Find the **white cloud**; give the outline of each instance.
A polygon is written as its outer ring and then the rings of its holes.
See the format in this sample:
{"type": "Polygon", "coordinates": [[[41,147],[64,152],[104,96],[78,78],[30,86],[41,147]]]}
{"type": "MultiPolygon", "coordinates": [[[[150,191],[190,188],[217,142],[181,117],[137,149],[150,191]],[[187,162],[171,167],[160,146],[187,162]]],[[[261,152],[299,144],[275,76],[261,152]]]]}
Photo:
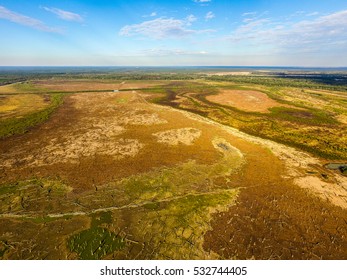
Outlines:
{"type": "Polygon", "coordinates": [[[209,6],[209,4],[213,1],[211,0],[194,0],[192,1],[200,5],[201,6],[209,6]]]}
{"type": "Polygon", "coordinates": [[[61,30],[47,26],[46,24],[39,20],[17,13],[14,12],[2,6],[0,6],[0,17],[1,19],[5,19],[15,23],[33,28],[39,30],[47,32],[59,33],[63,32],[61,30]]]}
{"type": "Polygon", "coordinates": [[[242,25],[235,30],[229,38],[232,42],[247,43],[255,45],[267,45],[275,48],[284,50],[293,49],[297,51],[305,51],[322,50],[327,49],[331,51],[335,48],[347,48],[347,9],[324,16],[321,16],[311,20],[305,20],[294,23],[283,22],[279,25],[276,21],[268,19],[255,19],[242,25]]]}
{"type": "MultiPolygon", "coordinates": [[[[270,20],[268,19],[249,19],[249,21],[247,21],[247,23],[239,27],[236,31],[237,34],[245,34],[252,32],[258,31],[258,29],[260,29],[266,24],[270,22],[270,20]]],[[[244,35],[246,36],[248,35],[244,35]]]]}
{"type": "Polygon", "coordinates": [[[311,16],[315,16],[319,15],[319,12],[314,12],[306,14],[306,16],[310,17],[311,16]]]}
{"type": "Polygon", "coordinates": [[[242,21],[242,22],[247,23],[251,22],[255,20],[255,18],[244,18],[242,21]]]}
{"type": "Polygon", "coordinates": [[[293,14],[296,15],[301,15],[305,14],[305,11],[300,10],[298,11],[297,11],[293,14]]]}
{"type": "Polygon", "coordinates": [[[146,14],[141,17],[145,18],[152,17],[156,17],[157,16],[157,12],[153,11],[155,12],[149,13],[151,14],[146,14]]]}
{"type": "Polygon", "coordinates": [[[211,11],[210,11],[206,14],[205,19],[208,20],[213,19],[215,16],[213,12],[211,11]]]}
{"type": "Polygon", "coordinates": [[[188,29],[189,25],[191,25],[191,21],[187,20],[183,20],[171,18],[165,18],[161,17],[153,20],[143,22],[139,24],[127,25],[122,28],[119,33],[122,36],[132,36],[141,35],[155,39],[174,38],[181,38],[190,35],[211,32],[214,30],[198,30],[188,29]]]}
{"type": "Polygon", "coordinates": [[[242,14],[243,17],[250,16],[254,16],[258,13],[256,12],[246,12],[242,14]]]}
{"type": "Polygon", "coordinates": [[[190,14],[192,15],[190,15],[185,19],[190,23],[195,22],[197,19],[194,15],[190,14]]]}
{"type": "Polygon", "coordinates": [[[83,17],[78,14],[71,12],[63,10],[57,8],[43,7],[43,9],[56,15],[60,18],[67,21],[83,22],[83,17]]]}

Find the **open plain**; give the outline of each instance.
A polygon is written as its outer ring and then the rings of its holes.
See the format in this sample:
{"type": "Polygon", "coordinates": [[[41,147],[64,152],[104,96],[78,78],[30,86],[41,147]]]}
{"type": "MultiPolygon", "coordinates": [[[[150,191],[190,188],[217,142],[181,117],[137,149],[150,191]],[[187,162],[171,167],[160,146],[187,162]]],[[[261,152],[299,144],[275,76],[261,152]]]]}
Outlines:
{"type": "Polygon", "coordinates": [[[198,76],[191,80],[161,79],[79,78],[60,77],[33,79],[0,87],[0,258],[5,259],[347,259],[347,181],[345,165],[347,161],[346,90],[297,83],[274,85],[262,80],[247,82],[250,75],[225,75],[198,76]],[[331,170],[325,166],[330,163],[338,163],[337,168],[331,170]]]}

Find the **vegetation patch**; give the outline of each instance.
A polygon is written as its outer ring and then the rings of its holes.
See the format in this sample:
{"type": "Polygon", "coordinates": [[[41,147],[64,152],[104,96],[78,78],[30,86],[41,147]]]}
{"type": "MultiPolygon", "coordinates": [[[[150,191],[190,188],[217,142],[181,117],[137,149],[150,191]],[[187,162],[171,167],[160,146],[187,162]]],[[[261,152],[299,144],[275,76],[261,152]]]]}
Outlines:
{"type": "Polygon", "coordinates": [[[212,102],[237,108],[241,110],[253,112],[259,112],[263,113],[265,112],[269,112],[269,108],[282,105],[281,104],[271,99],[264,93],[259,91],[251,90],[222,90],[220,94],[214,95],[209,95],[205,98],[212,102]]]}
{"type": "Polygon", "coordinates": [[[99,227],[94,227],[83,231],[71,237],[68,241],[68,247],[72,252],[76,252],[81,260],[96,260],[101,259],[105,256],[117,250],[120,250],[124,248],[126,244],[125,240],[114,233],[107,230],[107,229],[99,227]]]}
{"type": "MultiPolygon", "coordinates": [[[[195,87],[195,91],[187,91],[183,88],[189,88],[186,81],[176,88],[171,87],[171,95],[166,95],[166,101],[161,100],[159,103],[195,113],[213,120],[228,126],[234,127],[249,134],[268,139],[304,150],[324,158],[335,159],[347,159],[347,149],[344,143],[346,140],[343,132],[346,132],[346,126],[336,119],[341,120],[345,114],[338,101],[341,97],[342,93],[336,94],[324,93],[324,98],[308,100],[307,93],[296,88],[287,87],[288,79],[282,88],[280,85],[270,87],[260,83],[261,80],[254,79],[252,88],[248,83],[233,84],[225,82],[211,84],[203,90],[199,88],[196,84],[192,83],[195,87]],[[212,102],[207,99],[208,96],[214,97],[218,95],[218,86],[227,91],[241,91],[260,92],[267,95],[276,102],[282,106],[268,108],[270,113],[251,112],[238,108],[212,102]],[[255,84],[256,80],[260,84],[255,84]]],[[[245,79],[252,79],[252,77],[244,77],[239,80],[237,76],[235,82],[245,79]]],[[[302,80],[299,84],[304,85],[302,80]]]]}
{"type": "Polygon", "coordinates": [[[35,212],[38,220],[45,218],[39,218],[45,213],[57,210],[66,200],[66,194],[72,191],[72,189],[60,181],[41,178],[37,178],[29,180],[21,181],[10,183],[0,185],[0,213],[6,213],[31,212],[35,212]]]}
{"type": "Polygon", "coordinates": [[[92,223],[91,227],[95,227],[100,226],[104,224],[111,224],[112,222],[112,213],[110,212],[100,212],[102,213],[94,214],[92,216],[92,223]]]}
{"type": "Polygon", "coordinates": [[[0,119],[0,139],[13,135],[18,134],[22,134],[26,132],[31,128],[47,120],[53,112],[58,106],[62,104],[63,100],[63,94],[51,94],[50,97],[50,105],[46,108],[42,110],[24,115],[16,118],[0,119]]]}
{"type": "Polygon", "coordinates": [[[281,107],[275,107],[268,109],[271,111],[271,115],[276,118],[282,119],[288,121],[310,125],[320,125],[335,124],[338,122],[328,114],[325,112],[318,110],[302,110],[292,109],[281,107]]]}
{"type": "Polygon", "coordinates": [[[7,251],[8,251],[10,247],[7,241],[1,241],[0,239],[0,258],[2,258],[7,251]]]}
{"type": "Polygon", "coordinates": [[[193,194],[178,198],[174,200],[166,202],[162,202],[160,208],[155,210],[151,209],[133,219],[135,223],[139,219],[147,221],[143,223],[136,229],[137,236],[146,246],[141,257],[152,259],[204,259],[213,258],[216,256],[210,255],[202,249],[204,233],[209,229],[209,221],[211,218],[211,214],[221,211],[225,211],[229,206],[234,204],[237,196],[237,190],[225,190],[209,193],[193,194]],[[157,248],[153,251],[151,248],[157,248]]]}

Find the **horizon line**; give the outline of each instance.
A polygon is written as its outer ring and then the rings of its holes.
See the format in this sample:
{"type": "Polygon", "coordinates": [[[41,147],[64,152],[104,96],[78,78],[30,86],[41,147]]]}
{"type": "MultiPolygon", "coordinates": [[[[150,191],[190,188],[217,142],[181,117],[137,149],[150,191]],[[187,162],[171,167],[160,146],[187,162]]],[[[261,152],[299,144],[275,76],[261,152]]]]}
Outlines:
{"type": "Polygon", "coordinates": [[[0,65],[1,68],[23,67],[23,68],[27,67],[31,67],[50,68],[48,67],[61,68],[63,67],[68,68],[74,67],[87,68],[94,68],[117,67],[140,68],[150,67],[157,68],[174,68],[195,67],[203,67],[210,68],[215,67],[224,68],[233,67],[238,68],[242,67],[247,68],[347,68],[347,64],[346,66],[303,66],[271,65],[250,65],[252,66],[246,65],[139,65],[135,66],[131,65],[0,65]]]}

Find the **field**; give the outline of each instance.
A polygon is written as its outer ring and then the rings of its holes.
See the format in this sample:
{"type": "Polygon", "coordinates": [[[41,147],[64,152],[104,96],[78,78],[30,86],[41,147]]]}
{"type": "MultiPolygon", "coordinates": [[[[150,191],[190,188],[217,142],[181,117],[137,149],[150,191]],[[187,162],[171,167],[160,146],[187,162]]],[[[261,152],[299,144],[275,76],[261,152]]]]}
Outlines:
{"type": "Polygon", "coordinates": [[[12,78],[14,82],[0,87],[0,258],[5,259],[347,259],[347,170],[347,91],[344,86],[271,77],[260,77],[249,72],[219,73],[125,73],[69,75],[31,76],[20,82],[21,77],[12,78]]]}

